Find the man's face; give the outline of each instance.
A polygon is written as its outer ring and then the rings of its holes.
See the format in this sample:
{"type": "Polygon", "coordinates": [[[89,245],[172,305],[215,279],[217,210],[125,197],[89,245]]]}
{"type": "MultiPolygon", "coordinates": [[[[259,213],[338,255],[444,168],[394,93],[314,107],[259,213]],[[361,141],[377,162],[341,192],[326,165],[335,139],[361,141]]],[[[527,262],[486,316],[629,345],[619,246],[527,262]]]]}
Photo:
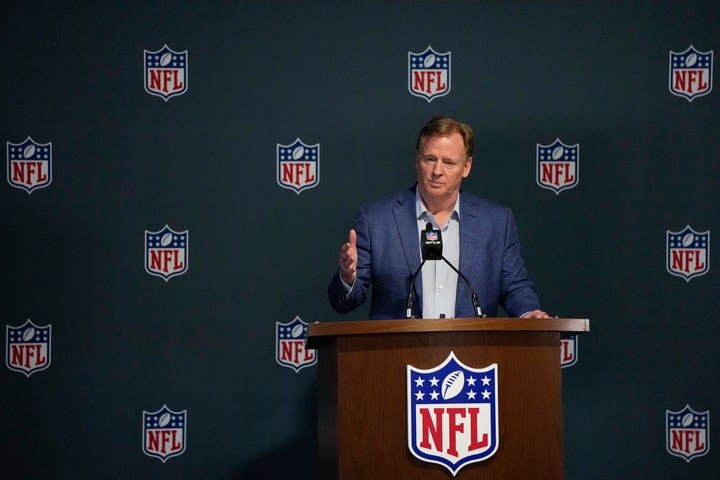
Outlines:
{"type": "Polygon", "coordinates": [[[472,157],[466,157],[462,136],[458,133],[453,133],[447,136],[424,138],[421,142],[418,149],[416,160],[416,167],[418,183],[421,196],[426,203],[430,203],[434,201],[454,201],[460,188],[462,179],[468,176],[471,169],[472,157]]]}

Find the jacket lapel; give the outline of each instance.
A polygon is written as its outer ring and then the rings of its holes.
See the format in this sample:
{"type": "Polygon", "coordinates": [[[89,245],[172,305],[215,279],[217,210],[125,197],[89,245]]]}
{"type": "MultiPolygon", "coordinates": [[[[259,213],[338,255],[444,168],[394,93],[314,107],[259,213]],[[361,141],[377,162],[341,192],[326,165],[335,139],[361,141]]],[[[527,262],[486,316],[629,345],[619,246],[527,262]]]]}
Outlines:
{"type": "MultiPolygon", "coordinates": [[[[407,190],[397,198],[397,206],[394,208],[393,213],[399,236],[403,253],[409,270],[408,283],[411,275],[416,272],[419,267],[421,262],[419,248],[419,241],[417,227],[417,222],[415,208],[415,186],[407,190]]],[[[421,275],[417,276],[414,286],[415,298],[415,311],[419,313],[422,309],[422,282],[421,275]]]]}

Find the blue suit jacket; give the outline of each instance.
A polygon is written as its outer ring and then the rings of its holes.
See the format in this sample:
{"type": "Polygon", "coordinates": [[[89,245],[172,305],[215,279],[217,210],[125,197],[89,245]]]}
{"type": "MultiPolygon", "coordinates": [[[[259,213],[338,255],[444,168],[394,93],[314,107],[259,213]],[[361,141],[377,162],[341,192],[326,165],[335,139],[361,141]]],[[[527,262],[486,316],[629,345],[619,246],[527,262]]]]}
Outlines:
{"type": "MultiPolygon", "coordinates": [[[[418,269],[421,259],[415,205],[415,185],[404,192],[361,207],[354,225],[357,235],[358,265],[355,285],[348,296],[336,272],[328,288],[329,301],[339,314],[351,311],[366,301],[372,287],[370,319],[398,319],[406,317],[409,284],[413,273],[418,269]]],[[[497,316],[498,305],[502,306],[509,315],[515,317],[540,308],[535,288],[529,279],[522,259],[516,225],[510,209],[461,191],[460,196],[460,256],[458,268],[470,281],[478,295],[482,312],[490,317],[497,316]]],[[[469,288],[462,279],[458,279],[455,315],[459,318],[475,316],[469,288]]],[[[415,305],[413,314],[418,318],[422,318],[422,280],[419,274],[415,284],[415,305]]]]}

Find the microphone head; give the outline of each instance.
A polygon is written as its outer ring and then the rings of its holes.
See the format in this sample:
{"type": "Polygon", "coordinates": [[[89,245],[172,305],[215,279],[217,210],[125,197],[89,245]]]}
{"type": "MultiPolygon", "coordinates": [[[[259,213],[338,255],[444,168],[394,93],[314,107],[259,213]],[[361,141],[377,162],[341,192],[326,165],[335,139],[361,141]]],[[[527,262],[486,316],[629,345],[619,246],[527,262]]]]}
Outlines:
{"type": "Polygon", "coordinates": [[[438,260],[442,259],[442,249],[443,251],[441,231],[439,229],[435,229],[431,223],[427,223],[425,230],[421,231],[421,251],[423,260],[438,260]]]}

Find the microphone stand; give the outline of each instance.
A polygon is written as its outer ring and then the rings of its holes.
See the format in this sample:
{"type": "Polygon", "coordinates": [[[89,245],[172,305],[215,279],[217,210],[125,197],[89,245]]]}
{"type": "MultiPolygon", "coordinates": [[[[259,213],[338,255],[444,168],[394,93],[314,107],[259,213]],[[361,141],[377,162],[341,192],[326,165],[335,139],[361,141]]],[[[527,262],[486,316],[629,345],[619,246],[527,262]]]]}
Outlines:
{"type": "Polygon", "coordinates": [[[408,298],[407,303],[406,318],[408,319],[413,318],[412,312],[414,300],[414,282],[426,261],[428,260],[426,258],[422,260],[420,265],[413,275],[410,284],[408,298]]]}
{"type": "MultiPolygon", "coordinates": [[[[478,297],[470,281],[450,262],[443,256],[440,257],[446,264],[450,266],[453,271],[457,273],[460,278],[464,281],[471,291],[472,300],[474,308],[475,318],[484,318],[487,316],[482,313],[478,297]]],[[[412,312],[414,301],[414,284],[417,277],[423,266],[428,259],[427,258],[422,260],[420,265],[413,275],[410,284],[407,303],[406,318],[408,319],[413,318],[412,312]]]]}
{"type": "Polygon", "coordinates": [[[456,272],[461,279],[465,282],[471,291],[473,304],[476,318],[485,317],[481,310],[478,297],[472,285],[466,277],[451,263],[443,256],[441,258],[446,264],[450,266],[452,270],[456,272]]]}

